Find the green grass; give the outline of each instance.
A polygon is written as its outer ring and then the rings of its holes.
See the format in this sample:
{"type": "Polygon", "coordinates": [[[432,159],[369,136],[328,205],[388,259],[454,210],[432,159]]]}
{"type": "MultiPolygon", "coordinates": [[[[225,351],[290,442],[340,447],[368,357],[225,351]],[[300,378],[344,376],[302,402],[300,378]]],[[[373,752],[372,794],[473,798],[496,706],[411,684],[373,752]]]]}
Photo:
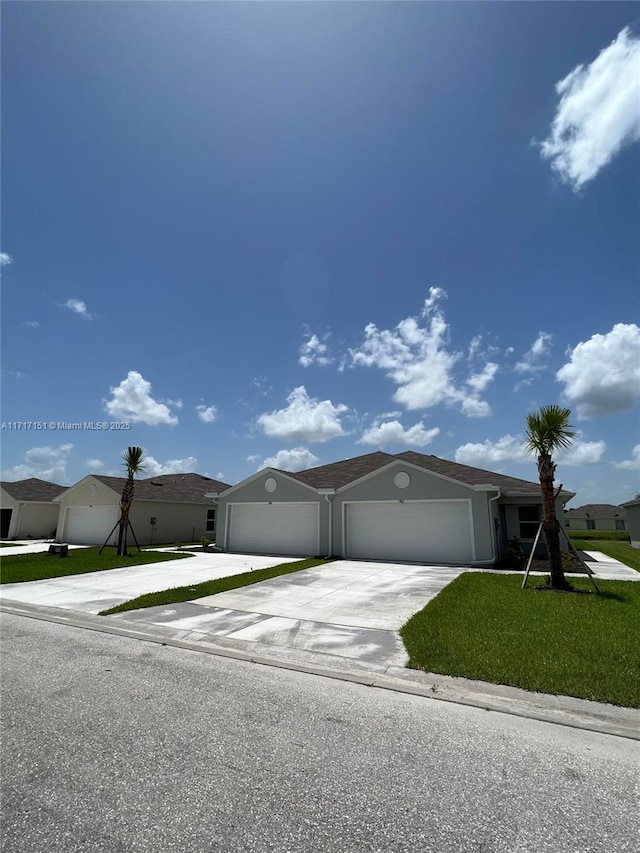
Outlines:
{"type": "Polygon", "coordinates": [[[577,550],[599,551],[640,572],[640,549],[631,547],[629,543],[610,541],[591,541],[575,539],[571,541],[577,550]]]}
{"type": "Polygon", "coordinates": [[[573,586],[586,590],[584,594],[536,590],[533,583],[524,590],[520,588],[522,576],[464,573],[444,589],[421,611],[413,616],[401,629],[411,668],[514,686],[533,691],[566,695],[631,707],[640,707],[640,582],[599,581],[603,596],[591,593],[588,579],[571,580],[573,586]]]}
{"type": "Polygon", "coordinates": [[[99,615],[109,615],[130,610],[146,608],[183,602],[231,590],[250,585],[276,577],[331,562],[324,559],[311,558],[303,560],[285,563],[266,568],[211,580],[189,586],[177,587],[143,595],[101,612],[99,615]]]}
{"type": "Polygon", "coordinates": [[[604,540],[629,542],[630,536],[629,531],[608,531],[574,530],[566,529],[565,531],[571,540],[604,540]]]}
{"type": "Polygon", "coordinates": [[[64,558],[54,555],[49,556],[46,552],[2,557],[0,568],[0,584],[31,581],[139,565],[183,558],[190,555],[144,551],[140,553],[136,550],[129,549],[129,557],[117,557],[114,548],[106,548],[102,555],[98,555],[99,547],[69,549],[68,556],[64,558]]]}

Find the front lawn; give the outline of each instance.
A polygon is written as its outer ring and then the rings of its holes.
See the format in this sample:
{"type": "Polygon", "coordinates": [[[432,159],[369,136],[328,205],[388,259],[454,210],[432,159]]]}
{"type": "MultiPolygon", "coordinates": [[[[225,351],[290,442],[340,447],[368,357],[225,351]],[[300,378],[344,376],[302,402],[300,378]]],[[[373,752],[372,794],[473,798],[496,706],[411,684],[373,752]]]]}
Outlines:
{"type": "Polygon", "coordinates": [[[0,562],[0,583],[4,584],[45,579],[139,565],[183,558],[190,555],[162,552],[129,550],[129,557],[117,557],[114,548],[106,548],[101,555],[98,554],[99,546],[89,548],[69,549],[67,557],[62,558],[56,555],[49,555],[45,552],[3,557],[0,562]]]}
{"type": "Polygon", "coordinates": [[[595,595],[587,579],[571,579],[572,585],[586,591],[581,594],[536,590],[534,578],[525,590],[521,589],[522,575],[500,575],[468,572],[458,577],[402,627],[401,635],[409,655],[409,668],[514,686],[533,691],[566,695],[631,707],[640,707],[640,582],[598,581],[603,596],[595,595]]]}
{"type": "Polygon", "coordinates": [[[99,615],[110,615],[115,613],[161,605],[167,605],[184,602],[250,585],[276,577],[331,562],[325,559],[311,558],[282,564],[271,567],[215,579],[190,586],[176,587],[153,593],[148,593],[109,609],[100,612],[99,615]]]}
{"type": "Polygon", "coordinates": [[[611,557],[640,572],[640,549],[631,547],[631,545],[625,542],[601,540],[582,540],[576,539],[572,541],[576,549],[582,551],[598,551],[611,557]]]}

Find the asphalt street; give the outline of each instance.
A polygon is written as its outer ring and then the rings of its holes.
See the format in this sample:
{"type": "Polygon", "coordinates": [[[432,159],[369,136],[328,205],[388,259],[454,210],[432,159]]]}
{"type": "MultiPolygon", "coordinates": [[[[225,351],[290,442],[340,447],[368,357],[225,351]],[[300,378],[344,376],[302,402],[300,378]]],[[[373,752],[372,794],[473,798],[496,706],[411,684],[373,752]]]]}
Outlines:
{"type": "Polygon", "coordinates": [[[431,852],[523,853],[611,851],[637,853],[640,834],[640,742],[235,660],[4,614],[2,618],[2,852],[146,851],[322,853],[431,852]]]}

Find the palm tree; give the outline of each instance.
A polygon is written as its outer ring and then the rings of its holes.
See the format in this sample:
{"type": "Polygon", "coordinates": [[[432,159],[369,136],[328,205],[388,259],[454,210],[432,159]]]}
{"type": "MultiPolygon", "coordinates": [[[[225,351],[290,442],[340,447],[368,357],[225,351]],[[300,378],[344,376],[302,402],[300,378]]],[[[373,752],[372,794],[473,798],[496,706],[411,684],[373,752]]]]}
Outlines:
{"type": "Polygon", "coordinates": [[[549,405],[540,407],[539,412],[527,414],[527,451],[537,455],[537,465],[541,488],[543,515],[543,528],[548,548],[552,589],[570,589],[564,574],[560,547],[559,524],[556,516],[554,486],[554,477],[556,466],[552,458],[553,453],[570,445],[576,434],[569,422],[571,410],[555,405],[549,405]]]}
{"type": "Polygon", "coordinates": [[[118,556],[127,556],[127,531],[130,525],[129,515],[134,495],[134,477],[145,471],[143,450],[139,447],[129,446],[122,455],[123,463],[127,477],[122,493],[120,504],[121,515],[118,523],[119,527],[117,551],[118,556]]]}

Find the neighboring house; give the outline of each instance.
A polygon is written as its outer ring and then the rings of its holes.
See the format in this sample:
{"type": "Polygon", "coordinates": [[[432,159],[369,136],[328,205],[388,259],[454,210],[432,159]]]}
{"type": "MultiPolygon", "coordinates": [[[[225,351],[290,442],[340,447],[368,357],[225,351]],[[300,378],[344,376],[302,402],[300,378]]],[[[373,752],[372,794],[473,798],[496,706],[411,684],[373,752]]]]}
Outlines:
{"type": "MultiPolygon", "coordinates": [[[[204,536],[215,542],[216,514],[214,499],[221,491],[231,488],[228,484],[194,473],[162,475],[135,481],[134,498],[130,514],[130,521],[139,544],[161,544],[196,541],[204,536]]],[[[79,544],[103,544],[109,537],[109,545],[117,542],[116,525],[120,515],[120,499],[126,478],[97,475],[89,475],[58,496],[59,515],[56,538],[60,541],[79,544]]],[[[129,532],[128,543],[134,546],[134,540],[129,532]]]]}
{"type": "Polygon", "coordinates": [[[4,481],[0,483],[0,518],[0,538],[5,539],[42,538],[54,538],[57,525],[59,505],[52,501],[67,487],[35,478],[11,482],[4,481]]]}
{"type": "Polygon", "coordinates": [[[564,516],[566,528],[572,530],[595,530],[622,531],[626,530],[626,516],[625,509],[621,506],[606,504],[590,504],[566,510],[564,516]]]}
{"type": "MultiPolygon", "coordinates": [[[[230,488],[218,497],[218,543],[227,551],[292,555],[331,555],[345,558],[430,563],[492,564],[505,549],[509,540],[517,536],[530,552],[541,518],[541,485],[410,451],[392,455],[379,451],[294,474],[269,467],[230,488]]],[[[562,505],[574,495],[564,491],[558,499],[558,518],[562,518],[562,505]]]]}
{"type": "Polygon", "coordinates": [[[627,526],[630,536],[630,543],[632,547],[640,548],[640,496],[637,496],[636,498],[621,505],[626,513],[626,520],[627,526]]]}

